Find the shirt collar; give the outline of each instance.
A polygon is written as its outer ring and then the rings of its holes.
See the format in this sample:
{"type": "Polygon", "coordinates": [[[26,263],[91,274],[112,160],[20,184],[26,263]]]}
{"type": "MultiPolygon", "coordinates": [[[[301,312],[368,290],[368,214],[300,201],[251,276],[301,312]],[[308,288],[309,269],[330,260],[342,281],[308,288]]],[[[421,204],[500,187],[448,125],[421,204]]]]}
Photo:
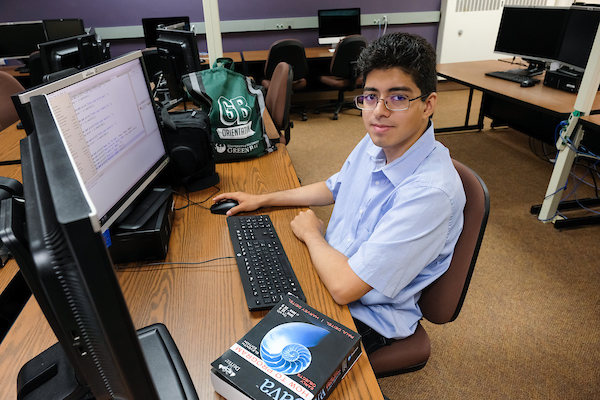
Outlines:
{"type": "Polygon", "coordinates": [[[385,155],[382,148],[372,144],[367,153],[376,165],[375,171],[381,170],[394,186],[398,186],[405,179],[412,174],[423,161],[433,150],[436,142],[434,132],[433,122],[430,121],[428,128],[414,144],[401,156],[389,164],[385,164],[385,155]]]}

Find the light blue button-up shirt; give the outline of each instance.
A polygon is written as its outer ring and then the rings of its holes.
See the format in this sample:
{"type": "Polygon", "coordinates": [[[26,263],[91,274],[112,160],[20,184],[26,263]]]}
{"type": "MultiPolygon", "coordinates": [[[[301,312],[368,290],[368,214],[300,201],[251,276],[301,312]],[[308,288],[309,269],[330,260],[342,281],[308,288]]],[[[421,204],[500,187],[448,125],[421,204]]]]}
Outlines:
{"type": "Polygon", "coordinates": [[[462,229],[465,198],[461,180],[452,163],[448,150],[434,138],[433,123],[405,154],[387,165],[383,149],[374,145],[368,135],[357,145],[344,164],[341,170],[326,182],[335,199],[335,205],[326,233],[328,243],[348,257],[350,266],[359,277],[373,288],[359,300],[348,305],[352,315],[388,338],[404,338],[413,334],[422,315],[417,303],[422,290],[445,272],[449,265],[457,239],[462,229]]]}

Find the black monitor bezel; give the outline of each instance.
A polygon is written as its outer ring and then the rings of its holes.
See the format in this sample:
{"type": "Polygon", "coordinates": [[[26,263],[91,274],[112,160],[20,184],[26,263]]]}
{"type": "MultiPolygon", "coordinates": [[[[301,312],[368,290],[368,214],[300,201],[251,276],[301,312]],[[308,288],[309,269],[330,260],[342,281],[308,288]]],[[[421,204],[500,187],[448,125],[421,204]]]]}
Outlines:
{"type": "Polygon", "coordinates": [[[522,58],[528,60],[532,60],[544,62],[551,62],[555,60],[559,53],[563,33],[567,23],[569,7],[541,6],[508,6],[504,5],[494,48],[494,52],[522,58]],[[535,23],[539,25],[541,16],[548,18],[552,16],[562,20],[560,26],[553,25],[546,23],[541,26],[547,31],[543,32],[533,29],[529,32],[525,32],[523,27],[528,27],[527,23],[535,23]],[[515,24],[511,19],[517,17],[523,22],[515,24]],[[548,33],[555,36],[554,40],[548,40],[548,33]],[[539,46],[547,40],[546,49],[539,46]]]}
{"type": "Polygon", "coordinates": [[[13,51],[5,53],[2,53],[2,49],[0,46],[0,58],[7,59],[21,59],[28,58],[30,54],[38,50],[38,44],[47,41],[47,37],[44,29],[43,22],[41,20],[37,21],[12,22],[0,23],[0,36],[6,38],[12,44],[19,43],[19,41],[26,42],[22,51],[13,51]],[[34,37],[28,38],[22,35],[22,33],[2,33],[2,29],[9,30],[14,30],[26,28],[28,26],[34,37]],[[34,32],[35,29],[38,32],[34,32]]]}
{"type": "MultiPolygon", "coordinates": [[[[50,41],[62,39],[85,34],[85,29],[84,24],[82,19],[76,18],[67,18],[63,19],[46,19],[42,20],[46,34],[47,40],[50,41]],[[75,26],[79,29],[73,29],[70,34],[64,35],[54,35],[58,32],[54,29],[59,25],[63,25],[63,27],[75,28],[75,26]]],[[[62,29],[61,32],[65,32],[62,29]]]]}

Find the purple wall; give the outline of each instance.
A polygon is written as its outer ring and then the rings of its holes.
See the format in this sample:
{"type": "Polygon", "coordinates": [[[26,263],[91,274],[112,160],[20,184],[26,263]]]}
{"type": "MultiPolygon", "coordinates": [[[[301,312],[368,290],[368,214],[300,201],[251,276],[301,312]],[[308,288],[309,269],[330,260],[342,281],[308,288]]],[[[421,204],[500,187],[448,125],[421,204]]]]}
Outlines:
{"type": "MultiPolygon", "coordinates": [[[[141,25],[141,18],[182,15],[188,15],[192,22],[204,22],[202,4],[200,0],[153,1],[145,0],[107,0],[99,1],[55,0],[51,1],[29,0],[18,1],[2,1],[0,5],[0,22],[37,20],[59,18],[82,18],[86,27],[104,27],[141,25]]],[[[426,11],[440,11],[441,0],[399,1],[374,2],[353,0],[307,0],[300,2],[269,0],[242,1],[238,0],[221,0],[219,4],[220,20],[238,20],[316,16],[319,8],[335,8],[360,7],[363,14],[377,14],[426,11]]],[[[244,33],[223,33],[223,48],[225,52],[235,51],[268,49],[271,43],[277,40],[290,37],[300,39],[306,47],[317,47],[317,29],[305,29],[303,30],[254,32],[244,33]]],[[[395,26],[388,27],[388,32],[401,30],[420,34],[436,47],[438,23],[395,26]]],[[[144,47],[144,39],[126,39],[122,40],[111,40],[111,52],[114,57],[144,47]]],[[[365,27],[362,34],[370,40],[378,36],[378,27],[365,27]]],[[[205,36],[199,35],[199,51],[206,51],[205,36]]]]}

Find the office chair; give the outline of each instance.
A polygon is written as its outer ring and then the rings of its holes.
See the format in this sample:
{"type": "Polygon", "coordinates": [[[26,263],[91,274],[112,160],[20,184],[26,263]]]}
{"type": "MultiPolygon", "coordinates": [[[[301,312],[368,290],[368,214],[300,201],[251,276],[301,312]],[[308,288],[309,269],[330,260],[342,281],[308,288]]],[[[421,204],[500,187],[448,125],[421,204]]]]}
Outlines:
{"type": "Polygon", "coordinates": [[[275,126],[280,134],[280,142],[286,144],[290,142],[290,132],[293,124],[290,120],[289,116],[291,104],[291,98],[293,83],[293,75],[291,66],[285,62],[279,62],[273,72],[268,90],[266,95],[265,102],[268,111],[273,121],[275,126]]]}
{"type": "Polygon", "coordinates": [[[362,50],[367,44],[366,39],[360,35],[352,35],[344,38],[336,47],[330,66],[329,75],[320,76],[319,80],[323,83],[333,88],[338,90],[338,97],[337,101],[318,107],[314,110],[317,114],[323,109],[334,108],[333,120],[337,120],[339,112],[344,108],[355,108],[354,102],[344,102],[344,92],[348,91],[352,91],[358,86],[362,85],[362,78],[358,76],[356,65],[356,61],[362,50]]]}
{"type": "Polygon", "coordinates": [[[6,128],[19,120],[19,117],[11,98],[13,94],[19,93],[25,90],[19,81],[11,75],[3,71],[0,71],[0,131],[6,128]]]}
{"type": "MultiPolygon", "coordinates": [[[[478,255],[481,243],[487,223],[490,202],[487,187],[481,178],[468,167],[453,159],[454,165],[462,180],[466,196],[466,204],[464,210],[464,226],[456,245],[450,266],[444,274],[423,291],[418,303],[424,316],[428,321],[438,324],[444,324],[455,320],[460,312],[470,281],[478,255]]],[[[396,341],[389,345],[375,351],[369,357],[370,362],[377,377],[383,377],[415,371],[424,367],[430,355],[430,340],[423,326],[419,324],[415,333],[410,337],[396,341]]]]}
{"type": "MultiPolygon", "coordinates": [[[[295,91],[304,89],[307,85],[308,65],[304,46],[302,42],[296,39],[284,39],[275,42],[271,45],[265,66],[264,73],[264,77],[260,84],[268,90],[273,72],[278,64],[283,61],[289,64],[293,71],[293,82],[292,89],[295,91]]],[[[301,106],[295,106],[291,105],[291,110],[300,114],[303,121],[307,120],[307,113],[305,108],[301,106]]]]}

